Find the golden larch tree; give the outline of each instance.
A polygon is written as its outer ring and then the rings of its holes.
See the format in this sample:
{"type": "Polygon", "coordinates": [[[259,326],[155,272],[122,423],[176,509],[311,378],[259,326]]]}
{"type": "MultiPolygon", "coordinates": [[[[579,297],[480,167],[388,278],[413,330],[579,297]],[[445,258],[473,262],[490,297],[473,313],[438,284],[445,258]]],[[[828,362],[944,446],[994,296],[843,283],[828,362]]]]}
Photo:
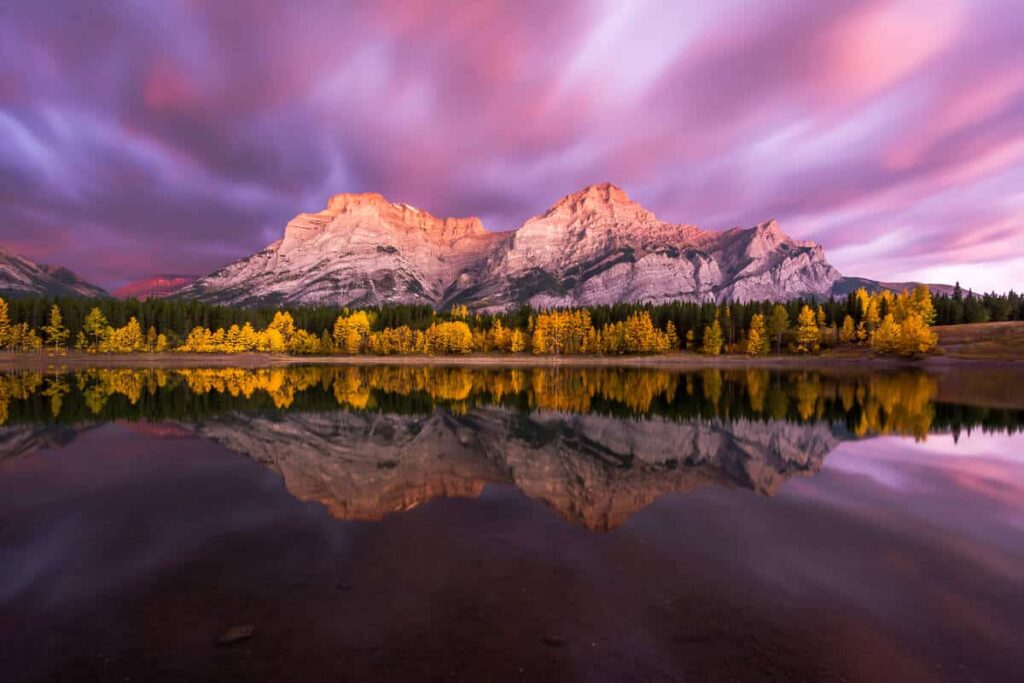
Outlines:
{"type": "Polygon", "coordinates": [[[764,315],[757,313],[752,316],[751,323],[747,339],[747,354],[752,356],[761,355],[766,355],[770,349],[770,343],[768,338],[764,315]]]}
{"type": "Polygon", "coordinates": [[[799,353],[810,353],[817,352],[820,347],[821,334],[817,321],[815,313],[809,306],[805,305],[802,308],[798,316],[796,334],[796,351],[799,353]]]}

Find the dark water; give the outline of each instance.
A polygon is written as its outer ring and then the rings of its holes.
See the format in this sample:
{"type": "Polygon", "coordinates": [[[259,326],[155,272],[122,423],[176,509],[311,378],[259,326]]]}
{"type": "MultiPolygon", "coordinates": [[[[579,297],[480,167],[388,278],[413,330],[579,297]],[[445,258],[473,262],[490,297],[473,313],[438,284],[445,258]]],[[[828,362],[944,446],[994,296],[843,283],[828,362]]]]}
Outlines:
{"type": "Polygon", "coordinates": [[[0,374],[0,677],[4,680],[679,680],[1020,680],[1024,656],[1024,411],[955,389],[924,373],[835,374],[711,370],[690,374],[637,370],[516,370],[314,367],[285,370],[91,371],[75,375],[0,374]]]}

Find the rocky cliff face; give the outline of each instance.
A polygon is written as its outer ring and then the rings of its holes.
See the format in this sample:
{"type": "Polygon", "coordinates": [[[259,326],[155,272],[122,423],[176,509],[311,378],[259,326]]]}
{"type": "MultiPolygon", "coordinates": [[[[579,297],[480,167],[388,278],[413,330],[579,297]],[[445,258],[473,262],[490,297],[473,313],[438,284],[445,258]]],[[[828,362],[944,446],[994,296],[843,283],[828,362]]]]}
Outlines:
{"type": "Polygon", "coordinates": [[[82,279],[66,268],[35,263],[6,249],[0,248],[0,296],[14,297],[23,296],[71,296],[102,297],[108,295],[104,290],[82,279]]]}
{"type": "Polygon", "coordinates": [[[262,251],[199,280],[179,293],[183,296],[236,305],[288,303],[301,304],[367,305],[386,303],[422,303],[440,306],[446,288],[485,253],[502,237],[486,231],[478,218],[442,219],[408,205],[390,203],[378,194],[345,194],[332,196],[325,211],[299,214],[286,225],[283,238],[262,251]]]}
{"type": "Polygon", "coordinates": [[[442,497],[476,497],[487,483],[515,485],[529,496],[542,500],[568,521],[594,529],[611,530],[664,493],[685,491],[709,484],[734,486],[772,495],[787,478],[815,473],[838,442],[827,425],[799,425],[787,422],[727,421],[674,422],[657,418],[629,421],[593,415],[570,415],[547,411],[525,414],[498,408],[479,408],[459,416],[440,409],[426,416],[346,412],[305,414],[289,413],[273,418],[255,415],[235,415],[197,424],[193,429],[280,472],[289,491],[299,499],[323,503],[337,518],[371,520],[442,497]]]}
{"type": "MultiPolygon", "coordinates": [[[[772,495],[789,477],[814,475],[839,440],[827,424],[799,424],[785,421],[701,420],[682,422],[658,418],[627,420],[589,414],[573,414],[544,410],[525,413],[498,407],[481,407],[459,415],[440,408],[424,415],[348,411],[227,414],[193,423],[128,423],[126,427],[157,438],[202,435],[279,472],[292,496],[324,505],[334,517],[347,520],[376,520],[441,497],[478,497],[487,484],[514,485],[531,497],[543,501],[567,521],[592,529],[611,530],[662,495],[717,484],[772,495]]],[[[0,428],[0,464],[39,449],[61,447],[95,425],[14,425],[0,428]]]]}
{"type": "Polygon", "coordinates": [[[476,218],[442,219],[407,205],[390,203],[379,194],[335,195],[321,212],[300,214],[287,224],[283,238],[261,251],[179,290],[176,295],[238,305],[291,303],[359,306],[386,303],[422,303],[441,308],[458,302],[489,311],[524,303],[540,306],[592,305],[621,302],[718,301],[727,299],[788,298],[805,295],[827,296],[840,276],[817,245],[788,239],[773,221],[751,228],[717,233],[665,222],[632,200],[621,189],[607,183],[588,187],[565,198],[510,233],[490,233],[476,218]]]}
{"type": "Polygon", "coordinates": [[[808,295],[827,296],[840,274],[826,262],[822,248],[812,243],[795,242],[783,234],[774,220],[750,229],[735,229],[720,233],[702,231],[692,225],[674,225],[661,221],[612,184],[591,186],[562,199],[542,215],[531,219],[500,243],[478,271],[476,281],[462,281],[451,298],[487,309],[505,307],[511,303],[529,303],[538,307],[604,304],[620,302],[719,301],[730,299],[785,299],[808,295]]]}

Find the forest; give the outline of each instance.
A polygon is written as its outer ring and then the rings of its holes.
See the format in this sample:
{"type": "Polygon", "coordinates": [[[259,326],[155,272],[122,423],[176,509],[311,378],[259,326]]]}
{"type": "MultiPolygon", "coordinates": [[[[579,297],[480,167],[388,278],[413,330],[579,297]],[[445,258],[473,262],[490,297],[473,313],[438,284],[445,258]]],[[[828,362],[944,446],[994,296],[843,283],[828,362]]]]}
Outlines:
{"type": "Polygon", "coordinates": [[[917,356],[932,351],[937,341],[931,325],[1024,319],[1024,301],[1017,293],[976,295],[956,288],[953,295],[933,296],[921,285],[910,293],[856,291],[842,299],[744,302],[722,303],[621,304],[570,309],[536,310],[524,306],[500,313],[478,313],[460,305],[440,313],[425,305],[390,305],[354,310],[327,307],[237,308],[170,299],[129,300],[72,298],[26,298],[0,302],[0,348],[12,351],[77,349],[95,353],[162,352],[234,353],[250,351],[298,354],[405,354],[508,353],[559,354],[644,354],[686,350],[712,355],[724,354],[815,353],[824,348],[861,345],[875,352],[917,356]]]}

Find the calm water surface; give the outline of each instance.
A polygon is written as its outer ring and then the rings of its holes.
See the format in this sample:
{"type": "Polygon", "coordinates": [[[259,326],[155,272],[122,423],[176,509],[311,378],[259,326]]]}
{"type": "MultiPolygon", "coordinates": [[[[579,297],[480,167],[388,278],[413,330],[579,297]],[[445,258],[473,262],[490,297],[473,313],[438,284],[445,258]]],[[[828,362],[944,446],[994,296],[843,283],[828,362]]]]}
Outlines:
{"type": "Polygon", "coordinates": [[[942,385],[945,380],[917,372],[846,374],[708,370],[689,374],[633,369],[495,369],[317,367],[265,370],[96,370],[73,374],[0,374],[0,670],[3,680],[379,680],[383,679],[524,680],[1021,680],[1024,652],[1024,410],[942,385]]]}

